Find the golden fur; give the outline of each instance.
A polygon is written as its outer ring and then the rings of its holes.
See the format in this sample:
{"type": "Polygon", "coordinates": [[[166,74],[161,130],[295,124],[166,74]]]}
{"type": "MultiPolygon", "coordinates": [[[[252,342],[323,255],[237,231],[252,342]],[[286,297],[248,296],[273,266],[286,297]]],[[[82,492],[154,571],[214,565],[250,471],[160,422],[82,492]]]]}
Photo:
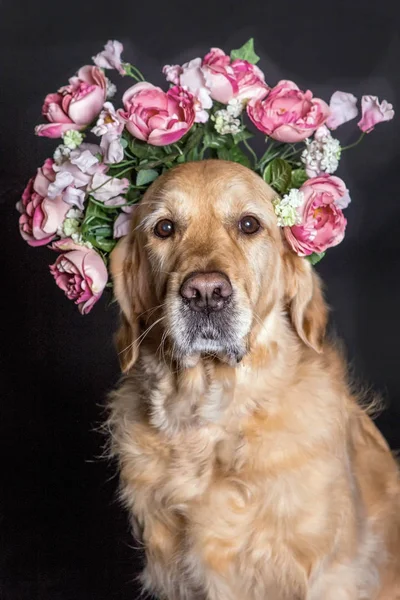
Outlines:
{"type": "Polygon", "coordinates": [[[121,241],[111,257],[115,291],[123,313],[117,342],[124,378],[110,400],[110,427],[113,451],[119,460],[122,498],[131,515],[135,533],[144,543],[147,563],[142,578],[145,589],[166,600],[400,600],[400,493],[399,471],[386,442],[348,388],[346,367],[335,345],[323,339],[327,315],[319,280],[309,263],[286,249],[272,207],[273,191],[257,175],[239,165],[218,160],[188,163],[166,173],[152,185],[134,214],[131,234],[121,241]],[[182,279],[192,271],[226,272],[234,289],[237,312],[233,330],[243,360],[225,351],[183,352],[179,289],[182,279]],[[258,217],[263,231],[245,237],[236,227],[239,219],[248,213],[258,217]],[[153,234],[154,224],[163,217],[176,222],[176,235],[163,241],[153,234]]]}

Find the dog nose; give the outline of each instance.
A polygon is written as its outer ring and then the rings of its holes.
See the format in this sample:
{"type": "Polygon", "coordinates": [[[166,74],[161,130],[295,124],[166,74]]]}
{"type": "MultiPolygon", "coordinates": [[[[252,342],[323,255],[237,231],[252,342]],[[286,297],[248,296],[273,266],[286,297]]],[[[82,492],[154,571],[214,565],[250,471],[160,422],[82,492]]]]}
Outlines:
{"type": "Polygon", "coordinates": [[[218,272],[204,272],[190,275],[185,279],[180,289],[180,293],[183,298],[188,301],[191,309],[197,311],[217,311],[221,310],[232,295],[232,287],[227,276],[218,272]]]}

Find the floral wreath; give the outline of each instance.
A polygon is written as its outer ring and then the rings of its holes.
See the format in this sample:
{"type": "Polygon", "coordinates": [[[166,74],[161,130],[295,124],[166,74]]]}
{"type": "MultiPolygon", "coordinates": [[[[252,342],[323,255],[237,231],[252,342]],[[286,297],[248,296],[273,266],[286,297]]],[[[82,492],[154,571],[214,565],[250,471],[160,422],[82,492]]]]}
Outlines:
{"type": "Polygon", "coordinates": [[[251,39],[229,55],[214,47],[202,58],[196,58],[182,65],[166,65],[162,70],[171,87],[166,91],[147,82],[137,67],[121,60],[122,43],[110,40],[103,51],[92,58],[94,66],[84,66],[57,92],[46,95],[42,111],[47,123],[36,126],[37,136],[63,139],[52,159],[48,158],[29,181],[17,206],[20,213],[19,224],[22,237],[32,246],[48,245],[60,254],[50,269],[56,282],[70,300],[74,300],[82,314],[88,313],[107,287],[112,287],[108,273],[109,255],[119,238],[127,234],[132,212],[148,187],[160,174],[178,164],[208,158],[218,158],[237,162],[254,170],[278,193],[273,207],[291,250],[315,264],[324,256],[326,250],[340,243],[344,238],[346,222],[343,212],[351,200],[343,180],[332,175],[337,169],[342,151],[354,146],[380,122],[391,120],[394,115],[392,105],[369,94],[361,99],[362,116],[357,125],[362,134],[356,142],[343,148],[330,132],[358,115],[357,98],[350,93],[335,90],[328,104],[308,90],[304,93],[293,81],[281,80],[272,88],[266,83],[264,74],[256,65],[259,59],[251,39]],[[110,101],[117,88],[104,74],[107,69],[115,69],[120,75],[133,78],[137,82],[122,95],[123,108],[116,109],[110,101]],[[249,143],[257,131],[264,133],[266,146],[264,154],[259,158],[249,143]]]}

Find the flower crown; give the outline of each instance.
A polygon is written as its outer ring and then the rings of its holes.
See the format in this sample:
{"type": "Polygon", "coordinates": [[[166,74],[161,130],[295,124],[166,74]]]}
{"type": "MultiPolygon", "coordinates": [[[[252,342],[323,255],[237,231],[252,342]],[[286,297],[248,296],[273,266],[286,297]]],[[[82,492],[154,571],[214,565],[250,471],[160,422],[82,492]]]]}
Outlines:
{"type": "Polygon", "coordinates": [[[119,238],[127,234],[132,212],[148,187],[159,175],[177,164],[209,158],[218,158],[237,162],[254,170],[277,192],[274,209],[287,241],[294,252],[315,264],[323,257],[327,249],[340,243],[345,235],[346,221],[343,211],[351,201],[345,183],[333,174],[337,169],[342,151],[354,146],[379,123],[394,117],[392,105],[373,96],[363,96],[361,100],[362,115],[358,123],[361,134],[357,142],[343,148],[330,132],[358,115],[357,98],[349,92],[334,91],[329,105],[308,91],[303,92],[293,81],[281,80],[272,88],[266,83],[264,74],[256,65],[258,58],[251,38],[245,45],[227,55],[220,48],[213,48],[202,58],[196,58],[182,65],[166,65],[162,70],[171,87],[166,91],[147,82],[137,67],[121,60],[122,43],[110,40],[103,51],[93,57],[94,66],[84,66],[57,92],[46,95],[42,112],[48,122],[36,127],[37,136],[61,138],[63,142],[29,181],[17,206],[21,214],[19,221],[21,236],[32,246],[48,245],[59,254],[50,270],[59,286],[78,306],[82,314],[88,313],[108,285],[108,258],[119,238]],[[122,96],[123,107],[116,110],[110,100],[117,88],[104,74],[109,68],[136,81],[122,96]],[[258,130],[265,135],[266,150],[260,158],[248,142],[258,130]],[[83,140],[92,133],[90,142],[83,140]]]}

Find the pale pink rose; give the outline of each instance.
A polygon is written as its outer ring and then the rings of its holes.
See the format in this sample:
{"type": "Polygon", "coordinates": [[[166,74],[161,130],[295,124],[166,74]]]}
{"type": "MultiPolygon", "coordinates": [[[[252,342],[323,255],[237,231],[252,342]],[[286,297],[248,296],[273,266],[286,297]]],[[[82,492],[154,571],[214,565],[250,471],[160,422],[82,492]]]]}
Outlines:
{"type": "Polygon", "coordinates": [[[330,110],[330,114],[326,122],[326,125],[333,130],[339,126],[355,118],[358,114],[357,99],[353,94],[340,91],[336,91],[331,97],[329,106],[330,110]]]}
{"type": "Polygon", "coordinates": [[[57,251],[66,252],[59,256],[54,264],[50,266],[50,270],[57,284],[65,293],[68,299],[75,301],[81,314],[88,314],[102,294],[108,279],[107,269],[101,257],[96,251],[85,246],[76,244],[71,238],[66,238],[52,243],[52,248],[57,251]]]}
{"type": "Polygon", "coordinates": [[[179,65],[165,65],[162,70],[162,71],[166,78],[168,82],[172,83],[175,85],[179,85],[179,82],[180,76],[183,72],[183,68],[179,65]]]}
{"type": "Polygon", "coordinates": [[[384,100],[380,103],[377,96],[365,95],[361,99],[362,117],[358,124],[358,126],[363,132],[368,133],[372,131],[376,125],[382,122],[391,120],[394,116],[393,105],[384,100]]]}
{"type": "Polygon", "coordinates": [[[38,169],[37,176],[30,179],[23,193],[21,200],[17,203],[17,208],[21,214],[19,221],[20,232],[22,237],[30,246],[39,246],[47,244],[55,238],[59,227],[61,226],[70,207],[58,196],[52,199],[47,196],[47,191],[50,184],[55,177],[52,167],[54,163],[51,159],[47,159],[42,167],[38,169]]]}
{"type": "Polygon", "coordinates": [[[293,250],[300,256],[306,256],[314,253],[321,253],[331,247],[338,245],[343,240],[347,222],[340,207],[345,198],[348,205],[348,192],[344,183],[340,178],[328,175],[323,175],[318,177],[307,180],[299,190],[304,194],[304,203],[298,210],[301,217],[301,224],[284,228],[284,233],[287,241],[293,250]]]}
{"type": "Polygon", "coordinates": [[[58,92],[46,96],[42,110],[42,113],[50,123],[37,126],[35,129],[36,135],[54,138],[61,137],[64,132],[72,129],[81,130],[86,128],[100,112],[106,98],[106,79],[103,73],[98,67],[84,66],[79,71],[76,77],[72,77],[69,81],[69,85],[60,88],[58,92]]]}
{"type": "Polygon", "coordinates": [[[252,64],[247,61],[237,59],[231,63],[238,87],[238,91],[234,97],[244,103],[246,103],[250,100],[264,97],[269,88],[265,82],[264,74],[257,66],[252,64]]]}
{"type": "Polygon", "coordinates": [[[282,80],[262,99],[251,99],[247,106],[247,112],[250,118],[259,130],[276,140],[287,143],[295,143],[310,137],[317,128],[324,124],[329,115],[329,108],[323,100],[314,98],[311,91],[302,92],[294,82],[282,80]]]}
{"type": "Polygon", "coordinates": [[[135,137],[152,145],[161,146],[171,144],[179,140],[193,125],[195,116],[194,103],[194,98],[191,93],[178,86],[174,86],[166,93],[149,83],[143,82],[135,85],[128,89],[123,96],[123,102],[125,109],[117,112],[124,121],[127,130],[135,137]]]}
{"type": "Polygon", "coordinates": [[[121,54],[123,51],[123,46],[121,42],[114,40],[109,40],[105,46],[103,51],[92,57],[94,64],[98,67],[106,69],[117,69],[122,76],[126,74],[121,61],[121,54]]]}
{"type": "Polygon", "coordinates": [[[127,192],[130,184],[128,179],[124,178],[114,178],[102,173],[96,173],[93,177],[89,189],[89,193],[98,201],[106,203],[110,200],[127,192]]]}
{"type": "Polygon", "coordinates": [[[104,135],[111,132],[119,135],[123,132],[124,125],[111,102],[106,102],[98,118],[96,125],[91,130],[95,135],[100,136],[104,135]]]}
{"type": "Polygon", "coordinates": [[[113,237],[116,239],[120,238],[128,234],[130,229],[130,226],[132,218],[132,213],[136,205],[127,206],[122,208],[123,212],[119,215],[114,223],[113,237]]]}
{"type": "Polygon", "coordinates": [[[211,48],[209,53],[205,56],[202,62],[202,69],[205,79],[205,83],[210,92],[211,97],[215,100],[222,103],[227,104],[231,99],[235,97],[239,90],[236,76],[231,64],[231,60],[229,56],[224,53],[224,51],[218,48],[211,48]]]}

